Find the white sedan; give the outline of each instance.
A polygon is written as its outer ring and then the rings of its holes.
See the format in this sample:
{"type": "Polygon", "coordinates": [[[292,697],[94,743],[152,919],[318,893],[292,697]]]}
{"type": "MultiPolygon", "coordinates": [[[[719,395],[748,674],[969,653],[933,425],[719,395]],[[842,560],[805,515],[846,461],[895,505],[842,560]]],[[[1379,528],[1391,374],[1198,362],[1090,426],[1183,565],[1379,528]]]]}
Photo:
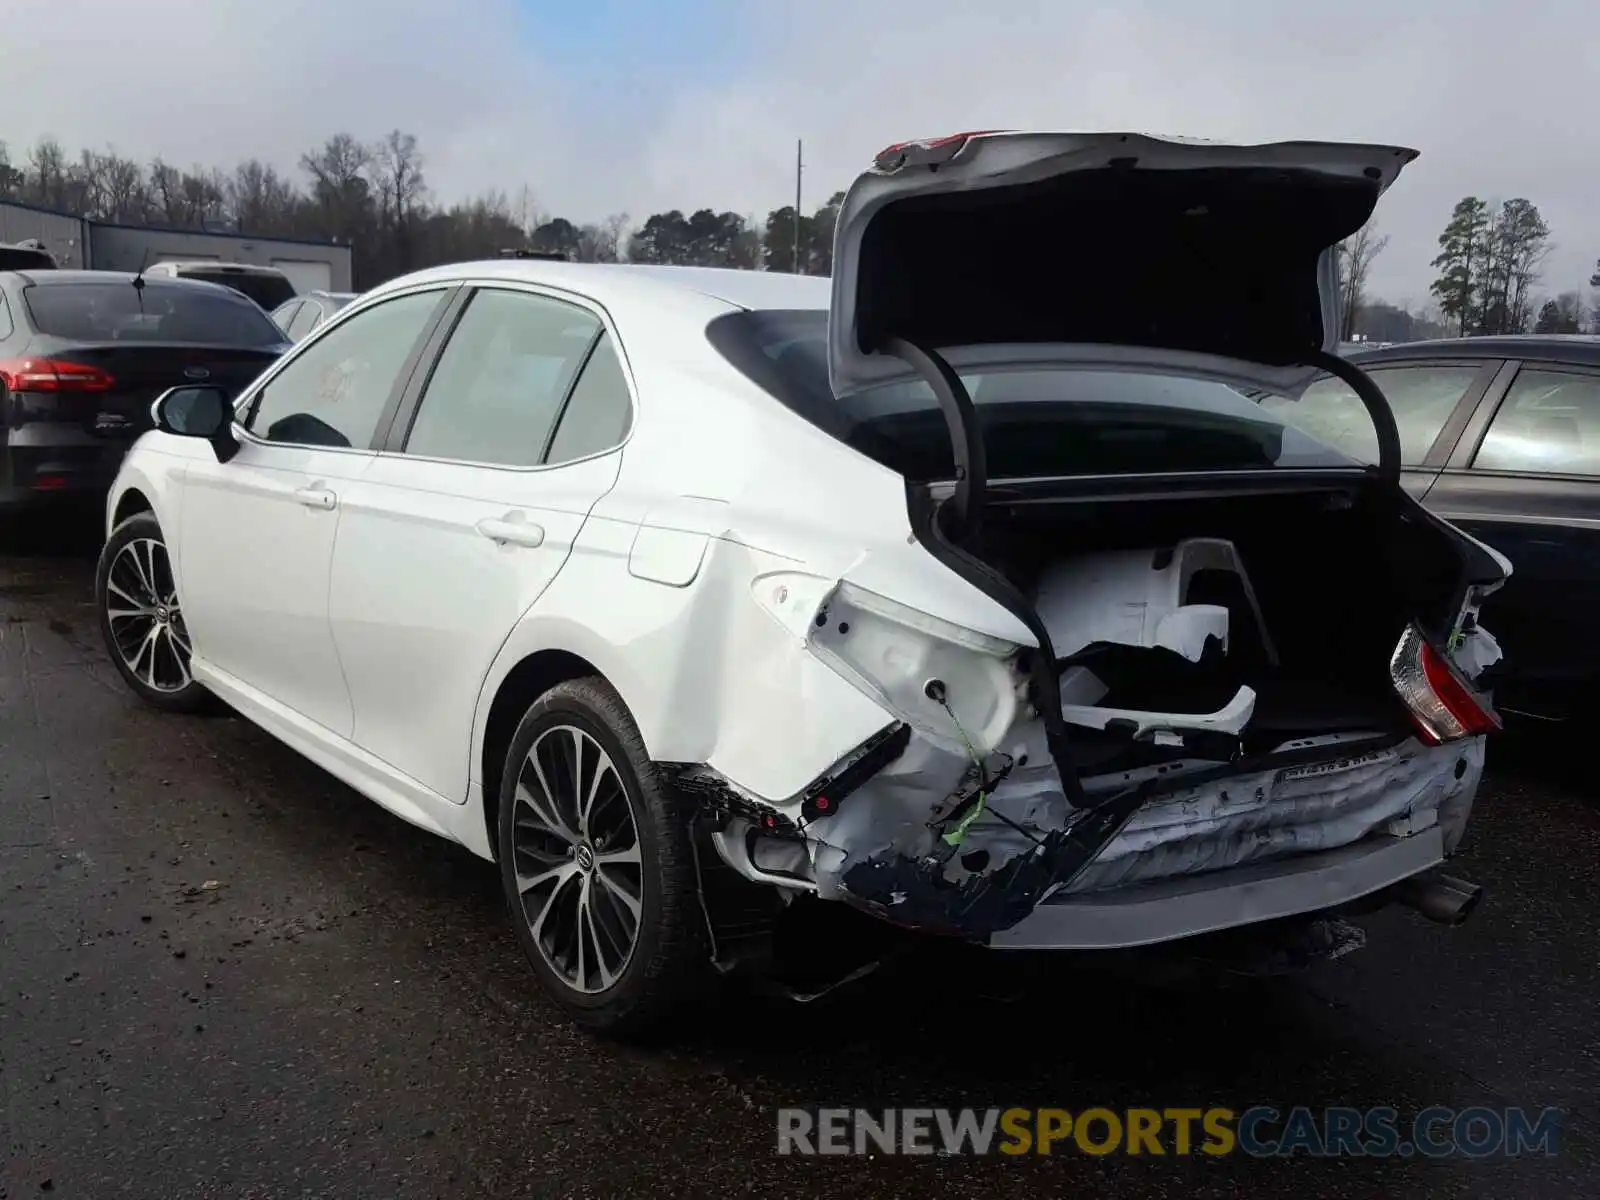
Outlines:
{"type": "Polygon", "coordinates": [[[522,260],[459,264],[406,276],[364,295],[274,365],[236,401],[200,385],[167,392],[112,488],[97,587],[107,647],[130,687],[152,705],[183,712],[216,697],[394,813],[497,862],[518,933],[541,982],[569,1013],[592,1027],[637,1032],[682,1006],[784,905],[842,902],[907,928],[940,931],[1001,950],[1130,947],[1398,898],[1447,923],[1464,917],[1479,889],[1437,872],[1466,827],[1495,713],[1472,681],[1496,651],[1474,616],[1509,564],[1418,506],[1400,489],[1394,416],[1363,374],[1324,353],[1337,342],[1331,248],[1363,224],[1412,151],[1309,143],[1235,147],[1115,135],[978,134],[890,147],[855,184],[839,212],[834,278],[522,260]],[[1283,425],[1246,397],[1297,393],[1321,370],[1344,376],[1378,428],[1379,463],[1357,464],[1283,425]]]}

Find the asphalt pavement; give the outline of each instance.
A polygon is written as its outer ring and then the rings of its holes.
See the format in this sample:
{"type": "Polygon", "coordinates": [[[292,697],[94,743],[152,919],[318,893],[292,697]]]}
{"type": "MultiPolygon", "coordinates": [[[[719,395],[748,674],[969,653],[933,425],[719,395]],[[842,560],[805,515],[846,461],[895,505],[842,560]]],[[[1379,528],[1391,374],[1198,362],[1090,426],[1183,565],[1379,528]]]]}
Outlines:
{"type": "Polygon", "coordinates": [[[1229,987],[1161,984],[1067,966],[987,969],[988,956],[928,953],[808,1005],[736,990],[662,1047],[623,1047],[574,1030],[541,997],[508,927],[492,867],[390,816],[235,716],[170,717],[141,708],[123,688],[100,645],[90,590],[97,537],[92,521],[12,529],[0,554],[0,1197],[149,1198],[648,1196],[1194,1196],[1574,1197],[1600,1194],[1600,798],[1581,754],[1516,743],[1496,746],[1458,872],[1486,885],[1487,899],[1465,927],[1447,931],[1399,909],[1366,917],[1367,948],[1289,979],[1229,987]],[[775,1154],[779,1107],[1254,1106],[1556,1107],[1565,1111],[1555,1156],[1476,1159],[1049,1155],[801,1158],[775,1154]]]}

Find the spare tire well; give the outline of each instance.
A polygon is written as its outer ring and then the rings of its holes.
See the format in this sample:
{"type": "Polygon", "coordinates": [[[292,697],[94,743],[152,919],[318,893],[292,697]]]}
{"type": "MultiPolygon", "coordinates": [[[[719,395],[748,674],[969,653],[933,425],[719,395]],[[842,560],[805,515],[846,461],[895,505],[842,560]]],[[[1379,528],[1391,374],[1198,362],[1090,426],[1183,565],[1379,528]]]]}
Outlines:
{"type": "Polygon", "coordinates": [[[501,683],[493,700],[486,724],[481,767],[484,820],[491,848],[498,846],[498,810],[505,759],[517,727],[529,707],[550,688],[569,680],[601,674],[592,664],[577,655],[557,650],[545,650],[532,655],[518,663],[501,683]]]}

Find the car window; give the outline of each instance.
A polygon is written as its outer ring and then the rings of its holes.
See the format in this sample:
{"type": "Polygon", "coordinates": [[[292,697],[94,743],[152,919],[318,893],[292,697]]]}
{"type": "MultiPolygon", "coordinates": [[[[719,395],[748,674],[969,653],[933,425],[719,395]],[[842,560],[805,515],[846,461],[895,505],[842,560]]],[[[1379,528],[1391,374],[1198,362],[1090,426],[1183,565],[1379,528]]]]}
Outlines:
{"type": "Polygon", "coordinates": [[[268,311],[294,297],[295,293],[293,286],[280,274],[260,274],[252,272],[233,272],[200,268],[180,271],[182,278],[214,283],[229,287],[248,297],[264,309],[268,311]]]}
{"type": "Polygon", "coordinates": [[[1600,475],[1600,376],[1523,368],[1519,373],[1492,421],[1472,465],[1479,469],[1590,475],[1600,475]]]}
{"type": "Polygon", "coordinates": [[[551,464],[571,461],[608,450],[620,444],[627,430],[631,406],[628,384],[611,336],[605,333],[584,368],[562,414],[547,460],[551,464]]]}
{"type": "Polygon", "coordinates": [[[293,300],[281,305],[272,311],[270,315],[276,324],[287,333],[294,318],[300,309],[302,302],[298,300],[293,300]]]}
{"type": "Polygon", "coordinates": [[[126,277],[107,280],[36,284],[23,288],[23,300],[35,330],[42,335],[86,342],[179,342],[250,347],[274,346],[283,343],[283,333],[258,306],[230,291],[146,278],[137,289],[126,277]]]}
{"type": "Polygon", "coordinates": [[[443,291],[433,290],[399,297],[368,309],[297,355],[253,399],[247,412],[246,427],[268,441],[320,446],[365,448],[369,446],[400,372],[442,298],[443,291]]]}
{"type": "Polygon", "coordinates": [[[469,462],[517,466],[537,466],[562,403],[601,325],[591,312],[565,302],[516,291],[484,289],[474,295],[452,333],[427,384],[404,448],[407,454],[469,462]]]}
{"type": "MultiPolygon", "coordinates": [[[[1227,470],[1352,468],[1356,464],[1338,450],[1298,430],[1235,389],[1218,382],[1141,373],[1034,367],[961,376],[974,403],[991,477],[1008,478],[1227,470]]],[[[757,310],[719,316],[706,327],[707,340],[730,364],[784,406],[852,448],[918,482],[953,478],[955,469],[947,424],[929,387],[924,382],[894,383],[838,397],[830,386],[827,364],[827,312],[814,310],[757,310]]]]}
{"type": "Polygon", "coordinates": [[[286,330],[293,341],[301,340],[321,323],[322,311],[320,305],[313,301],[306,301],[286,330]]]}
{"type": "MultiPolygon", "coordinates": [[[[1479,368],[1471,365],[1371,367],[1367,372],[1379,386],[1394,413],[1400,437],[1402,465],[1419,465],[1478,374],[1479,368]]],[[[1263,400],[1263,407],[1306,433],[1365,463],[1375,463],[1379,457],[1375,428],[1361,400],[1344,381],[1327,376],[1312,384],[1297,401],[1274,397],[1263,400]]]]}

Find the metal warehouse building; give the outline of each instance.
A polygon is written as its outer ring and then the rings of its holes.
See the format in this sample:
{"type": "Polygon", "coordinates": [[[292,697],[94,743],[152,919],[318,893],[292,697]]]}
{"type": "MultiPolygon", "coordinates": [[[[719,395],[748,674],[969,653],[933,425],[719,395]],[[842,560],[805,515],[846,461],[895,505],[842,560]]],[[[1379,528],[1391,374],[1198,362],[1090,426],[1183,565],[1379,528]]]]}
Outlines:
{"type": "Polygon", "coordinates": [[[59,267],[133,271],[152,262],[177,260],[205,260],[276,267],[284,273],[299,292],[321,289],[348,291],[352,289],[352,255],[350,246],[290,239],[261,238],[243,234],[108,224],[12,201],[0,201],[0,244],[36,239],[54,256],[59,267]]]}

